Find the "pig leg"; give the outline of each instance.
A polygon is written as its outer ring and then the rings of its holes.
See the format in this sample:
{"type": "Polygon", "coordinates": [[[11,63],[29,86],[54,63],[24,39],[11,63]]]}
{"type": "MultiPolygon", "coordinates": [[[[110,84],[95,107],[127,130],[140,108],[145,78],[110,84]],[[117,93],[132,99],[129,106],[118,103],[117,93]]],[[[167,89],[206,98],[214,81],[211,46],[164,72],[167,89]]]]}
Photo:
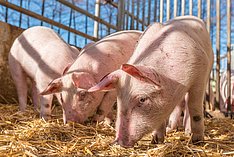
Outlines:
{"type": "Polygon", "coordinates": [[[19,103],[20,111],[24,112],[26,110],[27,98],[27,88],[26,75],[19,63],[10,57],[9,58],[9,66],[11,73],[13,79],[16,87],[19,103]]]}
{"type": "MultiPolygon", "coordinates": [[[[166,132],[170,132],[178,127],[180,122],[180,119],[182,111],[182,107],[181,105],[183,104],[179,104],[178,106],[177,104],[173,111],[170,115],[168,125],[167,124],[166,132]]],[[[181,102],[184,103],[184,102],[185,101],[181,102]]]]}
{"type": "Polygon", "coordinates": [[[203,97],[205,89],[204,87],[206,87],[205,84],[202,84],[202,81],[197,80],[198,82],[191,87],[189,91],[189,97],[188,104],[189,112],[191,119],[191,128],[192,138],[192,142],[202,141],[204,138],[204,124],[203,107],[203,97]]]}
{"type": "MultiPolygon", "coordinates": [[[[107,92],[104,96],[100,106],[99,105],[97,113],[94,117],[94,120],[96,121],[100,121],[99,122],[104,120],[104,118],[108,116],[109,117],[111,117],[107,115],[110,113],[116,99],[116,92],[114,91],[110,91],[112,92],[107,92]]],[[[111,121],[110,119],[109,121],[111,121]]]]}
{"type": "Polygon", "coordinates": [[[39,95],[37,88],[36,89],[36,84],[34,81],[32,84],[32,99],[34,107],[34,108],[37,112],[38,110],[39,105],[38,107],[39,104],[39,97],[38,93],[39,95]]]}
{"type": "Polygon", "coordinates": [[[164,122],[163,123],[160,127],[159,129],[153,131],[152,136],[151,144],[159,144],[164,142],[164,140],[166,133],[166,121],[164,122]]]}
{"type": "Polygon", "coordinates": [[[47,120],[51,119],[51,108],[53,95],[43,95],[45,96],[41,96],[40,99],[41,110],[40,111],[41,118],[45,118],[43,119],[47,120]]]}

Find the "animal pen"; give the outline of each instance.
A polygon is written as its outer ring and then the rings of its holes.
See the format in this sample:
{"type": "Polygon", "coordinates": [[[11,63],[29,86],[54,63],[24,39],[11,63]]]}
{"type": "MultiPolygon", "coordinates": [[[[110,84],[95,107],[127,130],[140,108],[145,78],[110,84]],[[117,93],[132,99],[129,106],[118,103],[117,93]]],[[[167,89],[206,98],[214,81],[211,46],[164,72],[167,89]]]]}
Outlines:
{"type": "MultiPolygon", "coordinates": [[[[0,156],[230,156],[234,156],[234,122],[232,118],[234,113],[231,97],[232,90],[231,79],[232,64],[231,59],[234,51],[231,47],[234,43],[234,26],[233,22],[234,18],[234,0],[120,0],[43,0],[39,1],[35,0],[0,0],[0,92],[0,156]],[[194,15],[204,20],[212,42],[215,61],[208,86],[215,92],[215,103],[211,104],[211,97],[208,95],[208,105],[204,105],[208,115],[214,117],[205,119],[205,141],[196,146],[190,143],[191,137],[186,135],[180,130],[167,134],[165,143],[157,145],[150,144],[150,135],[141,140],[135,148],[127,149],[111,144],[114,139],[115,130],[113,125],[102,123],[83,125],[73,123],[63,124],[62,119],[62,112],[59,106],[53,106],[53,113],[54,116],[51,121],[47,122],[39,118],[39,114],[34,111],[30,105],[25,113],[18,112],[17,99],[16,92],[8,70],[7,57],[10,47],[14,40],[23,30],[33,26],[39,25],[49,27],[59,34],[66,42],[79,48],[81,48],[92,41],[97,41],[110,34],[122,30],[145,30],[147,26],[155,22],[163,23],[177,16],[182,16],[184,15],[194,15]],[[222,111],[225,116],[219,112],[220,108],[220,80],[221,74],[226,70],[227,86],[227,107],[222,111]]],[[[209,95],[212,90],[208,90],[209,95]]]]}

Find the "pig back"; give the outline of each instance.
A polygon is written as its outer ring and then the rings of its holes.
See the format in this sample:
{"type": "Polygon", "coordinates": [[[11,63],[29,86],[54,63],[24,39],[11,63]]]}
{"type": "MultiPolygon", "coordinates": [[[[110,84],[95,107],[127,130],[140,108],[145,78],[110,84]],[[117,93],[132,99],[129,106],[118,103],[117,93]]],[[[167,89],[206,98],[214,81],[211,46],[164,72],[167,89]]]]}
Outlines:
{"type": "Polygon", "coordinates": [[[41,71],[43,75],[47,75],[49,78],[53,79],[62,75],[62,69],[66,67],[68,63],[73,62],[77,55],[70,47],[70,46],[65,43],[53,30],[45,27],[37,26],[28,29],[21,34],[14,42],[10,51],[10,55],[16,60],[18,61],[23,69],[31,78],[35,80],[38,72],[41,71]]]}
{"type": "Polygon", "coordinates": [[[95,43],[83,51],[76,60],[69,70],[70,72],[75,71],[83,71],[88,72],[94,75],[98,82],[104,75],[105,75],[119,68],[120,68],[121,64],[126,63],[132,54],[135,48],[135,46],[142,32],[138,31],[122,31],[110,35],[95,43]]]}

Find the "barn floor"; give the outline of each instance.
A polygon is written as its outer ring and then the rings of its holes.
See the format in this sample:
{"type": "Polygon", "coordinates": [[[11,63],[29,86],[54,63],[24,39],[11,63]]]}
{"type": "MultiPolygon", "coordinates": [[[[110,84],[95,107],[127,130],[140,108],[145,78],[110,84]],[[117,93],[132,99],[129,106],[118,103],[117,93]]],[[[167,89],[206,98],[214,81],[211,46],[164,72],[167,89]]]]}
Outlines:
{"type": "Polygon", "coordinates": [[[183,134],[183,132],[173,132],[167,135],[165,144],[155,145],[150,144],[150,135],[141,140],[134,148],[128,149],[123,148],[117,145],[110,145],[114,138],[115,132],[114,128],[105,124],[90,124],[86,126],[70,123],[63,126],[62,113],[59,106],[53,109],[53,115],[59,115],[59,117],[54,116],[52,120],[48,122],[40,119],[38,113],[35,112],[32,107],[28,106],[28,110],[24,113],[18,112],[18,105],[6,105],[0,104],[0,156],[81,156],[158,156],[226,156],[234,156],[234,121],[229,118],[218,118],[206,119],[205,124],[206,127],[205,132],[205,141],[197,145],[190,144],[190,137],[183,134]]]}

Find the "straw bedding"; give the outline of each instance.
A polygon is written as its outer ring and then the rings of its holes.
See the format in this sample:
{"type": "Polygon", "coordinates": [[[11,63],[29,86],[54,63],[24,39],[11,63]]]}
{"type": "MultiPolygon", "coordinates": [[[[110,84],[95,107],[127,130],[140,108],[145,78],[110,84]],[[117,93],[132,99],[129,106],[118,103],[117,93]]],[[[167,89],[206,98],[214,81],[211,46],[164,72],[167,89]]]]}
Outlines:
{"type": "Polygon", "coordinates": [[[71,123],[64,125],[61,117],[62,117],[61,107],[59,105],[53,109],[53,113],[55,116],[51,120],[47,122],[39,118],[39,114],[34,111],[32,107],[28,106],[26,112],[22,113],[18,111],[18,105],[11,104],[7,105],[0,105],[0,156],[33,156],[31,157],[40,156],[133,156],[182,156],[234,156],[234,121],[229,118],[223,119],[214,118],[205,120],[205,124],[206,128],[205,133],[205,141],[194,145],[190,143],[191,137],[184,135],[183,131],[177,131],[167,134],[167,136],[164,144],[154,145],[150,143],[151,137],[148,135],[136,144],[134,148],[125,149],[117,145],[111,145],[112,142],[115,136],[115,129],[111,126],[104,123],[82,125],[74,123],[71,123]]]}

